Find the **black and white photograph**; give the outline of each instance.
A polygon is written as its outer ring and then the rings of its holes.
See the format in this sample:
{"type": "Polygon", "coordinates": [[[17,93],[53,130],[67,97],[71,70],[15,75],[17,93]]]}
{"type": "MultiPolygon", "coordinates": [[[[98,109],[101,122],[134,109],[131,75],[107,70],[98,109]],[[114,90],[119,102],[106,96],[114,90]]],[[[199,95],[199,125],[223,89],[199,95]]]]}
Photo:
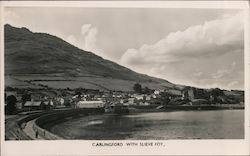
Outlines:
{"type": "Polygon", "coordinates": [[[122,141],[130,141],[133,146],[151,146],[149,140],[158,141],[161,147],[161,141],[221,141],[225,140],[238,141],[244,141],[249,139],[249,97],[248,93],[249,85],[249,58],[246,40],[250,36],[246,34],[246,8],[227,8],[171,7],[138,7],[121,6],[117,7],[112,5],[103,7],[99,5],[88,7],[88,5],[70,6],[44,5],[24,6],[6,4],[2,9],[3,54],[1,51],[3,70],[1,74],[2,96],[1,111],[4,124],[3,141],[7,143],[24,141],[28,142],[73,141],[92,141],[90,146],[130,146],[122,141]],[[116,142],[105,142],[111,140],[116,142]]]}

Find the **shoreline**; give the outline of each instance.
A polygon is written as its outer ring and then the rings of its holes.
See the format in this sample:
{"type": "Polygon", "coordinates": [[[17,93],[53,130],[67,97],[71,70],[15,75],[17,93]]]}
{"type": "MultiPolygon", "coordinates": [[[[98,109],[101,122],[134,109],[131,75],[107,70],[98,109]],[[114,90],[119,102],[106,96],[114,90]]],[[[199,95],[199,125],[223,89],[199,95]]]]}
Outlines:
{"type": "Polygon", "coordinates": [[[197,105],[193,106],[187,105],[185,106],[181,105],[179,106],[164,106],[160,109],[154,109],[146,108],[144,105],[144,108],[136,107],[129,107],[129,113],[132,112],[137,112],[141,113],[145,112],[162,112],[179,111],[195,111],[208,110],[206,111],[213,110],[243,110],[245,109],[244,105],[227,106],[211,105],[197,105]]]}
{"type": "MultiPolygon", "coordinates": [[[[23,115],[17,116],[10,122],[15,123],[16,126],[10,127],[11,131],[5,131],[5,136],[11,136],[12,131],[20,131],[17,134],[22,136],[17,136],[18,138],[13,137],[9,138],[5,138],[5,140],[29,140],[31,139],[28,134],[25,133],[21,127],[22,124],[27,124],[30,120],[28,119],[34,120],[38,120],[43,121],[41,125],[37,124],[37,122],[34,122],[34,126],[31,127],[35,130],[33,131],[40,130],[40,135],[43,135],[44,130],[45,131],[49,132],[52,136],[54,134],[50,131],[52,127],[56,124],[58,124],[69,121],[75,118],[79,118],[85,116],[90,116],[95,114],[97,114],[93,112],[91,113],[87,113],[86,110],[70,109],[72,110],[64,111],[57,111],[38,113],[27,115],[23,115]],[[48,120],[47,116],[50,116],[55,119],[48,121],[48,120]],[[62,118],[58,119],[58,114],[62,118]],[[21,130],[24,134],[20,133],[21,130]],[[76,113],[71,113],[74,112],[76,113]]],[[[165,112],[169,112],[188,111],[214,111],[219,110],[217,111],[224,110],[244,110],[244,107],[239,107],[232,109],[228,107],[208,106],[169,106],[171,107],[166,107],[163,109],[144,109],[136,109],[130,110],[130,112],[126,114],[121,114],[107,113],[101,112],[103,113],[99,113],[99,115],[125,115],[143,113],[165,112]],[[201,108],[203,109],[198,109],[201,108]]],[[[10,119],[6,116],[6,124],[8,125],[10,119]]],[[[53,137],[52,140],[56,138],[57,137],[53,137]]]]}

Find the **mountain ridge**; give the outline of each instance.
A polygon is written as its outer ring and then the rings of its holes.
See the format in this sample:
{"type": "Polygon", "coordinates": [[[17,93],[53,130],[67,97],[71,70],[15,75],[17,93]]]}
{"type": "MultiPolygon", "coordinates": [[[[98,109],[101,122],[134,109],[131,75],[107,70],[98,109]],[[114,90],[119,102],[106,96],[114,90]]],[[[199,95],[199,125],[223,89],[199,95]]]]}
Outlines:
{"type": "Polygon", "coordinates": [[[39,75],[42,77],[51,76],[49,77],[77,78],[89,76],[90,77],[97,77],[110,80],[110,79],[144,83],[149,83],[158,84],[159,88],[166,87],[172,87],[175,85],[165,80],[149,76],[145,74],[141,74],[134,71],[109,60],[107,60],[91,52],[80,49],[76,47],[56,36],[45,33],[35,33],[24,27],[20,28],[16,28],[8,24],[4,26],[5,59],[5,75],[13,77],[23,76],[30,77],[34,77],[34,75],[39,75]]]}

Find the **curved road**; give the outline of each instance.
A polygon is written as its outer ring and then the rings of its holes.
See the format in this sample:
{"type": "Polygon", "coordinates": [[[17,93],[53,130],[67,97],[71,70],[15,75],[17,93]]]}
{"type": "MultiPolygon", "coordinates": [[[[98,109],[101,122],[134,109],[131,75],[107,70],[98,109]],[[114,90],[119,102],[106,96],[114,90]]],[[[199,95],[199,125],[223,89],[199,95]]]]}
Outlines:
{"type": "MultiPolygon", "coordinates": [[[[63,139],[53,134],[48,135],[49,138],[46,137],[41,134],[37,134],[36,130],[33,128],[35,124],[35,120],[39,117],[46,114],[53,114],[56,112],[60,112],[59,115],[61,112],[62,111],[69,110],[69,115],[71,115],[77,113],[82,113],[87,114],[85,113],[89,111],[88,110],[84,109],[77,109],[79,110],[68,108],[64,108],[66,109],[61,109],[45,112],[44,113],[40,111],[28,112],[23,112],[17,115],[7,116],[5,116],[5,140],[39,140],[58,139],[63,139]]],[[[95,110],[95,109],[91,110],[90,111],[91,112],[95,110]]],[[[46,132],[46,130],[43,131],[46,132]]]]}
{"type": "Polygon", "coordinates": [[[17,124],[17,120],[21,117],[17,115],[12,115],[14,116],[6,116],[5,123],[5,140],[29,140],[31,139],[27,136],[28,135],[24,133],[17,124]]]}
{"type": "Polygon", "coordinates": [[[36,119],[35,119],[33,120],[32,120],[26,123],[26,125],[24,129],[23,130],[26,134],[34,140],[44,140],[44,138],[42,138],[39,134],[36,138],[36,133],[33,128],[34,123],[36,119]]]}

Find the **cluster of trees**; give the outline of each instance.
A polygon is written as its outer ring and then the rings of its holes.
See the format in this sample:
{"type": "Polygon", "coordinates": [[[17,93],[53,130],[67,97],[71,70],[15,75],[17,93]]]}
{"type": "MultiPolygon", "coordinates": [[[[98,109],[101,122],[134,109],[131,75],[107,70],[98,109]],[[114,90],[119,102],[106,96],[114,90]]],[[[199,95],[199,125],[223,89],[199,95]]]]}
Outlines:
{"type": "MultiPolygon", "coordinates": [[[[5,110],[5,114],[10,115],[16,114],[17,112],[17,108],[16,104],[17,102],[17,98],[13,95],[6,96],[6,92],[5,95],[5,104],[6,102],[5,110]]],[[[22,96],[21,98],[22,104],[22,108],[26,102],[27,101],[31,101],[31,94],[26,91],[25,91],[22,96]]],[[[8,89],[10,89],[9,87],[8,89]]]]}
{"type": "Polygon", "coordinates": [[[133,89],[136,93],[143,94],[150,94],[154,92],[154,90],[150,89],[151,88],[145,87],[143,88],[141,84],[137,83],[135,83],[133,87],[133,89]]]}
{"type": "Polygon", "coordinates": [[[209,100],[211,95],[210,93],[203,89],[195,88],[191,88],[193,89],[194,97],[194,98],[199,99],[204,99],[209,100]]]}
{"type": "Polygon", "coordinates": [[[7,97],[6,96],[5,101],[7,105],[5,107],[5,114],[10,115],[15,114],[17,111],[16,103],[17,101],[16,97],[13,95],[11,95],[7,97]]]}
{"type": "MultiPolygon", "coordinates": [[[[244,100],[244,95],[242,92],[242,96],[225,95],[224,91],[218,88],[210,89],[210,90],[195,88],[190,88],[193,90],[194,98],[197,99],[204,99],[208,101],[208,103],[213,103],[213,104],[217,103],[226,104],[226,103],[230,104],[234,104],[239,103],[244,100]]],[[[172,104],[170,103],[179,104],[186,103],[190,102],[190,99],[183,99],[174,95],[170,95],[169,93],[165,92],[161,92],[159,97],[153,102],[156,104],[172,104]],[[170,98],[171,96],[171,100],[170,98]]],[[[135,84],[134,84],[133,88],[136,93],[143,94],[149,94],[153,93],[153,90],[152,90],[147,87],[143,88],[141,84],[137,83],[135,84]]]]}
{"type": "Polygon", "coordinates": [[[22,108],[26,102],[27,101],[31,101],[31,94],[29,92],[25,91],[24,94],[23,94],[21,99],[22,103],[22,108]]]}
{"type": "MultiPolygon", "coordinates": [[[[225,103],[232,104],[239,103],[245,99],[240,97],[242,96],[239,96],[225,95],[224,91],[218,88],[216,88],[209,90],[193,88],[194,93],[194,97],[197,99],[205,99],[209,101],[211,103],[225,103]]],[[[244,95],[244,93],[241,94],[244,95]]]]}
{"type": "Polygon", "coordinates": [[[75,88],[77,89],[74,89],[74,93],[75,95],[79,95],[80,97],[80,95],[88,93],[89,94],[98,94],[103,93],[98,90],[92,89],[79,88],[75,88]]]}

